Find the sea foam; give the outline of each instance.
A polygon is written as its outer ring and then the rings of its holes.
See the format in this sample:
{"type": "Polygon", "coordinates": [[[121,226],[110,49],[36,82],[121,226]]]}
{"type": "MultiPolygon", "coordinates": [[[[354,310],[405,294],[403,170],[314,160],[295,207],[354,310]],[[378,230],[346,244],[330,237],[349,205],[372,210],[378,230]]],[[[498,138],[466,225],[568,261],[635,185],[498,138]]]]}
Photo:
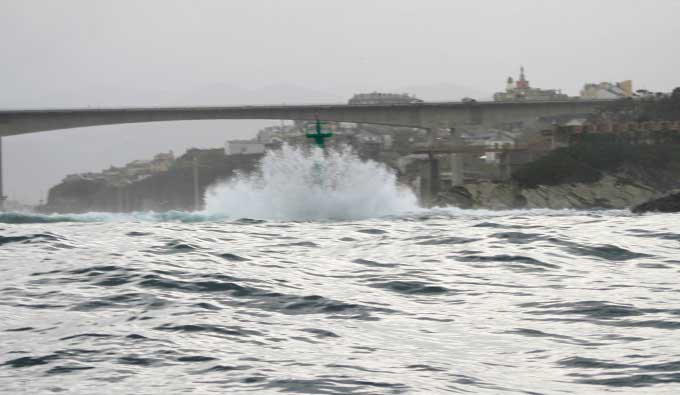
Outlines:
{"type": "Polygon", "coordinates": [[[324,152],[318,148],[309,149],[285,146],[280,150],[267,152],[256,171],[250,174],[240,174],[227,181],[213,186],[206,192],[204,213],[209,216],[224,215],[233,218],[247,218],[281,220],[347,220],[402,215],[420,210],[416,197],[410,189],[398,184],[395,173],[384,165],[373,161],[363,161],[348,148],[324,152]]]}

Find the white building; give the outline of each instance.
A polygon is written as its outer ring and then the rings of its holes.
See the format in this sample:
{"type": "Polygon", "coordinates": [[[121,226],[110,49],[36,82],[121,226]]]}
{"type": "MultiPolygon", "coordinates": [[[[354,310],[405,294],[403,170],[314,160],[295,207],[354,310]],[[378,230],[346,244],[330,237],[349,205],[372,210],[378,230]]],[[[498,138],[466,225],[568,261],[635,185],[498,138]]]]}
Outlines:
{"type": "Polygon", "coordinates": [[[632,83],[631,79],[617,83],[603,82],[597,84],[593,83],[587,83],[581,91],[581,98],[586,99],[616,99],[629,97],[633,96],[632,83]]]}
{"type": "Polygon", "coordinates": [[[300,130],[298,130],[295,126],[291,125],[281,125],[279,126],[272,126],[266,127],[260,130],[257,135],[255,141],[264,144],[270,144],[276,141],[283,141],[290,137],[296,136],[301,134],[300,130]]]}
{"type": "Polygon", "coordinates": [[[225,149],[226,155],[251,154],[261,154],[265,152],[265,144],[259,142],[254,140],[231,140],[226,142],[225,149]]]}

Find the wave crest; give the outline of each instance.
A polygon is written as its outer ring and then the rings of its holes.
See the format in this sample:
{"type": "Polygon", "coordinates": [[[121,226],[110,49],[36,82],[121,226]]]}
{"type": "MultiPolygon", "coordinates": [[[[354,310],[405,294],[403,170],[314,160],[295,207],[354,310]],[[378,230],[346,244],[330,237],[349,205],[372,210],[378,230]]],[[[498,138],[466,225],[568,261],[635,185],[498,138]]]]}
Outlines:
{"type": "Polygon", "coordinates": [[[418,210],[417,199],[411,190],[398,184],[395,173],[382,164],[371,161],[363,161],[347,148],[325,153],[318,149],[306,150],[285,145],[281,150],[268,152],[261,161],[256,172],[248,175],[239,175],[226,182],[210,187],[206,194],[206,214],[211,215],[225,214],[233,218],[251,218],[281,220],[314,220],[325,219],[346,220],[401,215],[418,210]]]}

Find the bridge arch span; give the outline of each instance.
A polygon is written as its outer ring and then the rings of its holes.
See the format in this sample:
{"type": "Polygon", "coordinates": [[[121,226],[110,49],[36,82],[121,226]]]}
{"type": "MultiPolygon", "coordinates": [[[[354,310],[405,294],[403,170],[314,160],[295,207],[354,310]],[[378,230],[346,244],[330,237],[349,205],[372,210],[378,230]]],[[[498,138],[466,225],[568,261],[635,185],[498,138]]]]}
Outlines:
{"type": "Polygon", "coordinates": [[[253,120],[313,120],[317,118],[328,121],[348,122],[419,128],[452,127],[463,125],[492,125],[501,122],[513,122],[531,120],[541,117],[591,114],[608,101],[568,100],[570,101],[534,102],[416,103],[384,105],[301,105],[214,107],[163,107],[133,108],[0,110],[0,137],[53,130],[106,125],[168,121],[248,119],[253,120]]]}

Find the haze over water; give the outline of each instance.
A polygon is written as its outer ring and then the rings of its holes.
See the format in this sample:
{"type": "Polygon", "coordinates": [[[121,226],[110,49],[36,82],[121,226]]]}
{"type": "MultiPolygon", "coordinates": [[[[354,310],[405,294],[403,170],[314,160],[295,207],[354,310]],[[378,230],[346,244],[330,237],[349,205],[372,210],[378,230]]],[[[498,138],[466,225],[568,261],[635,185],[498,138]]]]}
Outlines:
{"type": "Polygon", "coordinates": [[[259,174],[243,177],[212,189],[205,212],[59,215],[0,214],[0,392],[9,393],[236,393],[394,394],[463,392],[493,394],[679,393],[680,389],[680,284],[680,228],[678,215],[635,215],[622,211],[486,211],[418,208],[412,195],[396,185],[394,175],[375,163],[361,162],[346,151],[327,158],[290,150],[264,160],[259,174]],[[320,178],[315,163],[324,164],[320,178]]]}

